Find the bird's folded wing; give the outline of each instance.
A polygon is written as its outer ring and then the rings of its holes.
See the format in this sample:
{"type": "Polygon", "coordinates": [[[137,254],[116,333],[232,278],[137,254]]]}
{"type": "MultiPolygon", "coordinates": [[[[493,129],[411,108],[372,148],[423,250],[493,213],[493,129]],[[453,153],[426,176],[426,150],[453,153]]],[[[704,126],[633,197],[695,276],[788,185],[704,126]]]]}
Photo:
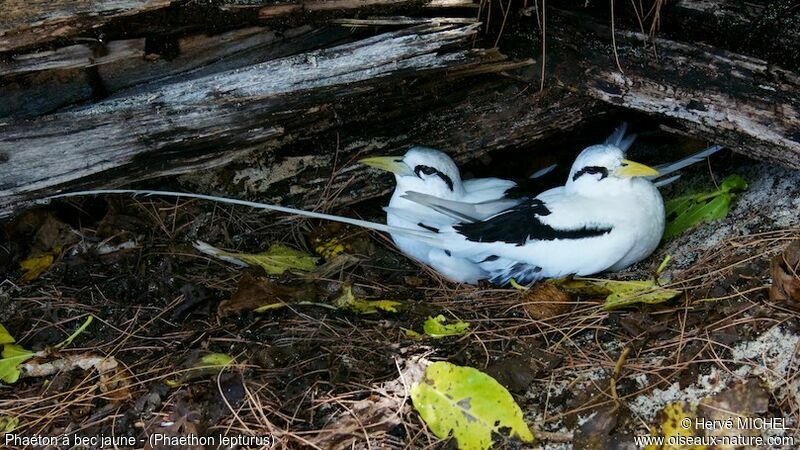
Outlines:
{"type": "Polygon", "coordinates": [[[714,145],[705,149],[686,158],[684,158],[675,162],[655,166],[654,168],[660,173],[659,178],[701,161],[722,149],[722,147],[718,145],[714,145]]]}
{"type": "Polygon", "coordinates": [[[438,197],[412,191],[410,191],[402,196],[409,200],[432,209],[440,213],[462,222],[475,222],[491,216],[519,204],[519,200],[502,198],[501,199],[477,203],[471,203],[442,199],[438,197]]]}
{"type": "Polygon", "coordinates": [[[561,223],[557,226],[549,224],[548,216],[554,213],[542,199],[528,199],[522,203],[501,212],[484,220],[466,223],[460,223],[453,226],[454,230],[468,240],[475,242],[514,244],[520,246],[532,241],[549,241],[565,239],[581,239],[601,236],[612,231],[613,227],[585,220],[579,215],[565,210],[561,215],[570,216],[556,221],[561,223]]]}
{"type": "Polygon", "coordinates": [[[406,208],[388,207],[382,208],[387,214],[414,224],[420,229],[434,232],[438,232],[442,228],[452,225],[456,220],[452,218],[429,210],[427,214],[422,212],[406,208]]]}

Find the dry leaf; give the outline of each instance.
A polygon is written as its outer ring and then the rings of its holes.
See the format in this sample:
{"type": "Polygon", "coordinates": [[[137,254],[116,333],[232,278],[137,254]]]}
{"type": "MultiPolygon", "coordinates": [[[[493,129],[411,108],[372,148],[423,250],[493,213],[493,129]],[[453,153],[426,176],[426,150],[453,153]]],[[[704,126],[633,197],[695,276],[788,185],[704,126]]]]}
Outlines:
{"type": "Polygon", "coordinates": [[[523,307],[530,317],[537,320],[543,320],[564,314],[570,311],[572,307],[572,299],[570,295],[552,283],[537,283],[528,290],[522,293],[522,302],[523,307]]]}
{"type": "Polygon", "coordinates": [[[789,301],[800,302],[800,240],[795,240],[780,254],[772,258],[770,268],[771,268],[772,284],[770,291],[770,299],[774,301],[789,301]]]}
{"type": "Polygon", "coordinates": [[[313,283],[301,282],[295,282],[288,284],[282,284],[263,278],[257,278],[245,273],[240,280],[237,290],[230,299],[222,301],[218,308],[218,314],[223,317],[247,311],[252,311],[264,305],[278,303],[290,303],[319,298],[320,292],[313,283]]]}

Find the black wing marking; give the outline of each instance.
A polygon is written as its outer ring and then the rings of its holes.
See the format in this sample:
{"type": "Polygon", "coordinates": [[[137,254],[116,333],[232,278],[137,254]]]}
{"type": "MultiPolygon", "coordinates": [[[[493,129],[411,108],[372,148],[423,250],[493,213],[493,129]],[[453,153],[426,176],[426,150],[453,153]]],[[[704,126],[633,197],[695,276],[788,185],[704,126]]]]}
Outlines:
{"type": "Polygon", "coordinates": [[[601,236],[612,231],[612,227],[589,227],[585,226],[577,229],[557,229],[540,221],[538,217],[550,215],[552,213],[540,199],[529,199],[518,205],[485,220],[471,223],[462,223],[452,226],[457,232],[473,242],[502,242],[521,246],[530,240],[541,240],[550,241],[558,239],[578,239],[601,236]]]}
{"type": "Polygon", "coordinates": [[[422,228],[435,233],[439,233],[440,229],[426,224],[422,222],[419,222],[417,225],[422,228]]]}

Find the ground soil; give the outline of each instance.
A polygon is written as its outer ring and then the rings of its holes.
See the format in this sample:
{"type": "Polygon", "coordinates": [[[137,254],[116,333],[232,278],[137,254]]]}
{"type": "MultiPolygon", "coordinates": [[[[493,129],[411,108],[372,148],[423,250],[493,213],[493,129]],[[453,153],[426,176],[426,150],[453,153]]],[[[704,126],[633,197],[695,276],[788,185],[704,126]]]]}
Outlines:
{"type": "MultiPolygon", "coordinates": [[[[280,447],[365,448],[442,448],[452,445],[431,436],[407,399],[399,395],[385,405],[379,401],[399,375],[421,357],[475,367],[495,377],[513,394],[538,438],[535,448],[609,448],[631,442],[631,437],[660,424],[659,410],[676,401],[697,402],[753,379],[767,391],[768,410],[762,415],[787,417],[789,428],[781,433],[798,437],[798,315],[793,302],[770,299],[770,261],[800,234],[800,173],[726,154],[714,159],[708,167],[696,167],[665,193],[666,197],[709,186],[733,172],[749,181],[750,189],[736,199],[728,218],[701,226],[664,244],[653,256],[626,272],[606,276],[648,279],[668,253],[673,258],[663,275],[682,295],[665,303],[604,312],[601,298],[571,295],[558,289],[529,291],[453,285],[398,254],[384,235],[194,200],[106,197],[46,205],[24,213],[5,225],[1,265],[6,277],[0,288],[0,321],[24,348],[43,351],[65,339],[91,314],[95,321],[68,346],[35,359],[36,364],[71,356],[95,355],[114,359],[119,365],[105,372],[93,366],[22,378],[13,385],[0,385],[0,418],[17,418],[16,434],[135,436],[140,448],[175,448],[148,444],[147,436],[206,434],[273,436],[280,447]],[[348,257],[329,257],[325,272],[268,276],[259,268],[242,268],[197,252],[192,245],[198,239],[236,252],[261,252],[275,241],[330,256],[320,245],[336,242],[348,257]],[[358,298],[400,300],[405,306],[399,313],[362,314],[293,302],[333,303],[347,284],[358,298]],[[406,329],[421,331],[422,321],[435,313],[470,323],[472,332],[460,337],[420,341],[407,336],[406,329]],[[32,281],[22,281],[21,261],[50,251],[55,257],[53,264],[32,281]],[[200,372],[191,370],[202,355],[212,352],[233,356],[235,364],[224,371],[200,372]],[[254,307],[279,299],[291,306],[256,314],[254,307]]],[[[379,201],[334,213],[381,220],[379,201]]]]}

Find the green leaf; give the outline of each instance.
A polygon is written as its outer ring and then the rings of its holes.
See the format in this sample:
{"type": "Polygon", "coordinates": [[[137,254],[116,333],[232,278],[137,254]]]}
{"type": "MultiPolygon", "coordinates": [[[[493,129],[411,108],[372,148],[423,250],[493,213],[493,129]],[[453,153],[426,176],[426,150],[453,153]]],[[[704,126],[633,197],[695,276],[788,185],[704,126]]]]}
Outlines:
{"type": "Polygon", "coordinates": [[[706,202],[696,203],[679,214],[672,220],[667,223],[664,233],[664,239],[669,239],[704,221],[710,221],[722,219],[727,215],[732,198],[732,194],[725,192],[721,192],[706,202]]]}
{"type": "Polygon", "coordinates": [[[746,190],[748,187],[748,183],[740,176],[735,174],[726,178],[721,184],[721,190],[725,192],[740,192],[746,190]]]}
{"type": "Polygon", "coordinates": [[[423,379],[411,387],[411,395],[414,406],[432,432],[441,439],[445,439],[452,434],[460,450],[489,449],[493,442],[493,433],[515,437],[524,442],[533,442],[533,435],[525,422],[520,408],[506,389],[491,377],[474,368],[457,366],[446,362],[435,362],[426,368],[423,379]]]}
{"type": "Polygon", "coordinates": [[[8,384],[14,384],[19,378],[20,372],[17,368],[19,365],[32,358],[35,354],[35,353],[15,344],[3,344],[2,359],[0,359],[0,380],[8,384]]]}
{"type": "Polygon", "coordinates": [[[344,285],[342,295],[338,298],[336,303],[338,308],[361,314],[373,314],[380,311],[391,312],[398,312],[402,304],[400,302],[388,300],[376,300],[370,301],[356,298],[352,292],[352,287],[349,285],[344,285]]]}
{"type": "Polygon", "coordinates": [[[15,340],[10,334],[5,327],[1,324],[0,325],[0,345],[2,344],[13,343],[16,341],[15,340]]]}
{"type": "Polygon", "coordinates": [[[679,295],[682,291],[671,289],[667,289],[660,286],[653,280],[633,281],[604,280],[599,279],[575,279],[557,281],[565,289],[584,295],[597,296],[605,296],[604,310],[617,309],[639,303],[654,304],[661,303],[679,295]]]}
{"type": "Polygon", "coordinates": [[[311,271],[315,269],[319,258],[310,255],[300,250],[278,243],[272,244],[266,252],[255,254],[228,252],[219,249],[203,242],[198,241],[194,246],[200,251],[226,261],[241,265],[260,266],[270,275],[278,275],[283,273],[288,270],[311,271]]]}
{"type": "Polygon", "coordinates": [[[665,202],[665,216],[669,218],[670,217],[676,215],[680,212],[684,211],[692,205],[695,201],[696,195],[689,195],[672,199],[665,202]]]}
{"type": "Polygon", "coordinates": [[[746,181],[738,175],[731,175],[724,180],[718,190],[698,194],[681,196],[665,202],[665,212],[667,219],[663,239],[667,240],[680,234],[701,222],[718,220],[727,216],[732,201],[736,193],[746,190],[748,186],[746,181]]]}
{"type": "Polygon", "coordinates": [[[450,324],[445,324],[446,319],[442,314],[435,317],[430,317],[423,323],[423,330],[426,335],[436,339],[451,336],[456,336],[465,334],[470,329],[470,324],[462,321],[460,321],[450,324]]]}

